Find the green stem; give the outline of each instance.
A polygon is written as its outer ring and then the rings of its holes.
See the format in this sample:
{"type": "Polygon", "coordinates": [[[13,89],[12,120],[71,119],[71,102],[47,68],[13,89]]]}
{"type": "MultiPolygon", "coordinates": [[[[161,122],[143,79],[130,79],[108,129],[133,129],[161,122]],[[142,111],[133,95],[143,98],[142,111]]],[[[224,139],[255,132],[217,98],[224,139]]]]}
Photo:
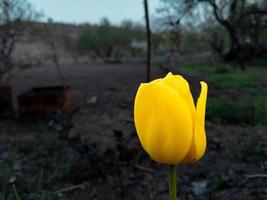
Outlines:
{"type": "Polygon", "coordinates": [[[170,165],[169,172],[169,200],[175,200],[177,199],[176,194],[177,196],[176,187],[176,165],[170,165]]]}
{"type": "Polygon", "coordinates": [[[15,196],[16,200],[21,200],[18,194],[16,189],[15,184],[12,184],[13,189],[15,196]]]}

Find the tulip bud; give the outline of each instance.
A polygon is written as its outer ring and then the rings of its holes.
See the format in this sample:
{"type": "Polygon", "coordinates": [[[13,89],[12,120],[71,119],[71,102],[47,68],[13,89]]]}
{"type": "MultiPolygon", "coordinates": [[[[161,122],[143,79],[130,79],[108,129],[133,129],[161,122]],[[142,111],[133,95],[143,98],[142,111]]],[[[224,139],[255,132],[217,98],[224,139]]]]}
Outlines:
{"type": "Polygon", "coordinates": [[[141,84],[136,94],[134,108],[134,120],[138,136],[142,146],[152,159],[163,164],[170,164],[189,163],[197,160],[201,158],[205,152],[206,146],[205,121],[205,116],[207,92],[207,85],[205,82],[201,82],[201,92],[195,109],[195,107],[192,95],[188,83],[182,76],[169,73],[165,78],[155,80],[151,82],[141,84]]]}

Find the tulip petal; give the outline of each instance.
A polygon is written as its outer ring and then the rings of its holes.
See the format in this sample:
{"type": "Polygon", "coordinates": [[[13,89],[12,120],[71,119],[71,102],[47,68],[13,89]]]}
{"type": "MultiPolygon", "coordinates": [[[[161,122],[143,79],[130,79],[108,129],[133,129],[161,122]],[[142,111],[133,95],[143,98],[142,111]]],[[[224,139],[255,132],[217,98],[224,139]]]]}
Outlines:
{"type": "Polygon", "coordinates": [[[179,94],[184,100],[187,104],[190,110],[193,124],[194,124],[195,108],[194,102],[190,89],[189,85],[186,79],[185,79],[180,75],[172,75],[172,73],[168,73],[166,77],[163,80],[162,78],[162,83],[178,92],[179,94]]]}
{"type": "Polygon", "coordinates": [[[191,93],[189,84],[186,79],[185,79],[180,75],[175,75],[175,78],[178,80],[179,84],[178,83],[179,87],[179,92],[182,97],[186,101],[188,105],[192,115],[192,120],[194,125],[195,110],[196,112],[194,101],[191,93]]]}
{"type": "Polygon", "coordinates": [[[205,119],[206,103],[208,87],[206,83],[205,82],[201,82],[201,91],[200,95],[198,99],[196,111],[195,118],[194,130],[192,143],[190,149],[188,153],[182,162],[186,162],[186,163],[195,161],[200,159],[204,154],[206,147],[206,142],[205,123],[205,119]]]}
{"type": "Polygon", "coordinates": [[[144,149],[150,156],[154,160],[160,163],[171,164],[179,164],[185,156],[189,150],[192,140],[193,133],[192,130],[192,122],[189,109],[184,100],[174,91],[160,82],[156,81],[151,83],[143,84],[139,87],[135,100],[134,111],[134,117],[137,134],[144,149]]]}

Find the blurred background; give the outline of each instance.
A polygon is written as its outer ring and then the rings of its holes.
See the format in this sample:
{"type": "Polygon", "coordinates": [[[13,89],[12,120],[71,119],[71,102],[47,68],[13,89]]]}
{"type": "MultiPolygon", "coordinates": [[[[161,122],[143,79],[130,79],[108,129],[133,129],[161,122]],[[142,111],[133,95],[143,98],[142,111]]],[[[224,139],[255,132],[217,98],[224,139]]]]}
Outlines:
{"type": "Polygon", "coordinates": [[[109,1],[105,0],[0,0],[0,199],[7,200],[53,200],[64,199],[68,200],[103,199],[168,199],[168,170],[166,166],[155,163],[143,151],[137,138],[133,118],[133,109],[134,97],[140,83],[164,76],[169,72],[183,75],[189,82],[196,102],[199,94],[201,79],[209,84],[209,90],[206,115],[206,131],[208,142],[206,154],[202,160],[194,164],[178,166],[178,193],[181,199],[221,199],[252,200],[267,199],[267,23],[267,1],[263,0],[119,0],[109,1]]]}

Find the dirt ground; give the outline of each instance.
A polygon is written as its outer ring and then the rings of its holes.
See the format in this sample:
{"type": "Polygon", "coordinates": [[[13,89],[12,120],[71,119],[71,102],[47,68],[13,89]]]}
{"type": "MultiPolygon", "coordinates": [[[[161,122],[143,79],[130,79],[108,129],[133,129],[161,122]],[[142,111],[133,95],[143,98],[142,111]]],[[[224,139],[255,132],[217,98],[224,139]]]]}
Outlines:
{"type": "MultiPolygon", "coordinates": [[[[47,132],[47,127],[36,129],[36,120],[28,125],[14,121],[0,121],[0,166],[6,166],[15,143],[19,143],[19,155],[16,159],[17,164],[14,174],[19,173],[16,184],[18,192],[26,199],[35,199],[31,195],[35,190],[41,170],[44,178],[42,187],[39,192],[46,199],[84,200],[89,199],[136,199],[140,200],[155,199],[168,199],[168,167],[151,161],[141,148],[136,136],[133,121],[133,99],[139,84],[145,80],[145,66],[140,64],[105,65],[101,64],[75,66],[71,65],[62,67],[62,72],[66,84],[71,86],[72,92],[79,109],[71,119],[72,128],[62,133],[47,132]],[[54,173],[51,162],[65,164],[70,156],[74,156],[74,161],[66,172],[62,175],[50,179],[54,173]],[[36,147],[44,145],[45,153],[36,153],[36,147]],[[56,143],[49,144],[51,134],[56,137],[56,143]],[[32,181],[32,185],[24,184],[32,181]]],[[[178,166],[178,192],[181,199],[215,199],[220,200],[231,199],[236,200],[251,199],[267,199],[267,184],[266,180],[267,166],[267,127],[254,127],[245,125],[239,126],[214,124],[208,121],[206,127],[208,142],[208,147],[204,158],[200,161],[190,165],[184,165],[178,166]]],[[[11,84],[15,95],[34,87],[57,85],[61,83],[55,68],[52,66],[44,68],[35,68],[23,71],[13,78],[11,84]]],[[[200,77],[190,77],[186,76],[189,80],[193,94],[198,95],[200,77]]],[[[152,78],[163,76],[164,72],[155,66],[152,78]]],[[[209,86],[209,95],[214,96],[220,95],[214,86],[209,86]]],[[[4,190],[0,188],[0,193],[4,194],[4,190]]],[[[14,199],[14,195],[10,194],[10,199],[14,199]]],[[[180,69],[173,69],[174,72],[180,69]]]]}

